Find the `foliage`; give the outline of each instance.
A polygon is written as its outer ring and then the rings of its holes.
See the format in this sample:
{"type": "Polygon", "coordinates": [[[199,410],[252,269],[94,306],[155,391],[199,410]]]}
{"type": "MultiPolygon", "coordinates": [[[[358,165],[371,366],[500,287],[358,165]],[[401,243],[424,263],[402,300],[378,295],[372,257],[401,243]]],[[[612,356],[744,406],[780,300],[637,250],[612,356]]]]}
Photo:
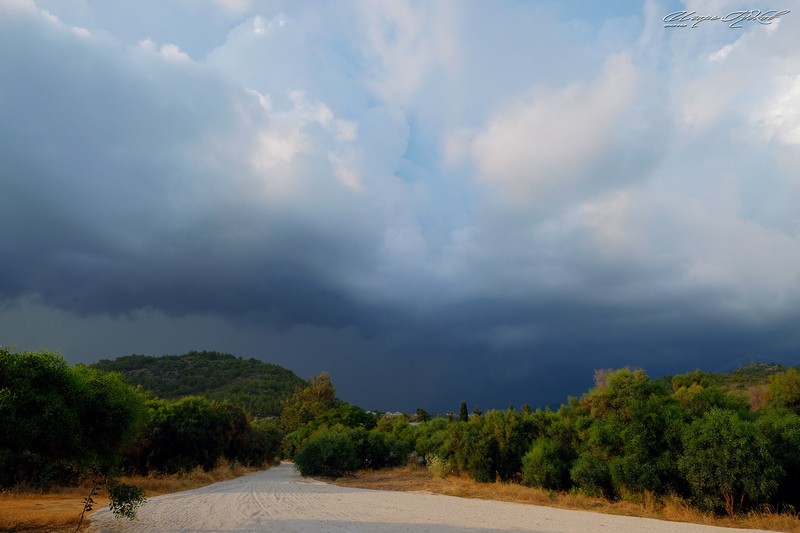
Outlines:
{"type": "Polygon", "coordinates": [[[326,425],[331,426],[338,424],[348,427],[354,428],[359,427],[369,430],[375,427],[377,423],[377,417],[373,414],[367,412],[359,407],[345,403],[341,403],[329,409],[313,419],[311,422],[314,426],[326,425]]]}
{"type": "Polygon", "coordinates": [[[135,518],[137,510],[145,501],[143,488],[132,485],[123,483],[115,478],[107,478],[106,483],[107,491],[110,502],[109,507],[113,514],[119,518],[125,518],[132,520],[135,518]]]}
{"type": "Polygon", "coordinates": [[[572,480],[581,491],[590,496],[598,496],[613,497],[614,492],[611,482],[611,473],[607,462],[602,458],[592,453],[587,453],[580,456],[573,465],[570,471],[570,476],[572,480]]]}
{"type": "Polygon", "coordinates": [[[273,463],[280,454],[284,436],[283,432],[278,425],[276,421],[269,419],[257,419],[252,422],[250,426],[250,438],[249,445],[243,456],[239,458],[240,462],[249,466],[259,466],[273,463]]]}
{"type": "Polygon", "coordinates": [[[447,419],[441,417],[437,417],[426,423],[418,425],[413,431],[413,436],[409,440],[407,433],[405,442],[413,441],[413,448],[419,457],[427,458],[428,455],[439,455],[447,435],[447,429],[452,422],[447,419]]]}
{"type": "MultiPolygon", "coordinates": [[[[207,352],[160,358],[133,356],[115,361],[128,376],[153,377],[154,368],[164,373],[165,390],[200,391],[204,396],[186,396],[177,400],[150,398],[127,383],[122,374],[100,371],[107,365],[70,367],[60,356],[47,352],[16,353],[0,348],[0,485],[26,484],[39,486],[79,479],[89,473],[106,476],[118,466],[140,473],[188,471],[198,466],[210,470],[222,460],[256,466],[272,462],[283,448],[304,475],[339,477],[360,468],[383,468],[423,457],[432,475],[455,473],[483,482],[505,481],[616,499],[649,495],[687,498],[704,511],[724,511],[731,515],[763,504],[800,506],[800,451],[800,372],[775,365],[753,365],[727,375],[695,372],[652,380],[640,369],[604,370],[596,373],[596,386],[580,398],[570,398],[557,410],[475,410],[471,417],[462,401],[459,417],[431,417],[423,408],[410,415],[380,417],[336,399],[336,391],[327,373],[294,382],[271,412],[282,411],[280,419],[252,416],[241,402],[213,400],[215,393],[232,390],[233,384],[259,383],[263,363],[207,352]],[[757,388],[763,399],[748,406],[747,398],[757,388]]],[[[139,504],[136,489],[112,483],[106,488],[116,491],[111,503],[122,516],[132,516],[139,504]]]]}
{"type": "Polygon", "coordinates": [[[463,422],[467,422],[469,418],[469,414],[467,405],[466,401],[462,401],[460,405],[459,417],[459,421],[463,422]]]}
{"type": "Polygon", "coordinates": [[[23,482],[36,486],[47,486],[57,482],[70,482],[88,471],[108,471],[119,462],[121,448],[134,439],[144,417],[144,397],[126,384],[118,374],[106,374],[83,366],[71,367],[58,355],[50,352],[14,352],[0,347],[0,484],[5,486],[23,482]]]}
{"type": "Polygon", "coordinates": [[[233,355],[206,351],[176,355],[158,356],[135,355],[126,356],[111,360],[102,360],[91,365],[98,370],[120,372],[130,384],[137,385],[161,398],[168,399],[178,399],[185,396],[200,395],[212,400],[229,402],[240,407],[257,417],[276,416],[280,414],[281,402],[290,396],[296,388],[304,386],[304,381],[287,369],[252,358],[244,359],[233,355]]]}
{"type": "Polygon", "coordinates": [[[674,395],[675,399],[679,401],[684,410],[690,417],[695,418],[701,417],[711,409],[716,408],[740,411],[741,412],[748,411],[745,398],[733,396],[724,392],[715,385],[710,385],[704,386],[698,383],[693,383],[688,386],[682,386],[675,390],[674,395]]]}
{"type": "MultiPolygon", "coordinates": [[[[411,425],[407,416],[383,417],[371,431],[342,416],[342,404],[304,424],[288,438],[296,444],[302,462],[312,456],[333,465],[334,475],[341,475],[353,468],[378,468],[393,463],[383,460],[391,441],[423,458],[432,475],[455,473],[481,482],[514,481],[547,489],[576,490],[592,496],[609,498],[658,496],[690,498],[701,510],[724,510],[729,513],[766,503],[794,505],[800,498],[794,482],[800,470],[800,416],[787,407],[785,401],[773,401],[770,408],[756,413],[749,411],[744,397],[735,393],[720,375],[698,372],[653,381],[641,370],[598,371],[596,386],[581,398],[570,398],[559,410],[487,411],[460,421],[438,417],[411,425]],[[336,459],[331,451],[335,444],[341,448],[341,458],[336,459]],[[355,460],[349,451],[354,448],[355,460]]],[[[779,376],[772,381],[787,389],[779,376]]]]}
{"type": "Polygon", "coordinates": [[[748,500],[755,502],[765,501],[773,494],[777,486],[781,470],[769,452],[767,442],[756,430],[752,423],[741,419],[735,412],[714,408],[701,419],[697,420],[687,427],[683,434],[684,451],[678,462],[679,467],[689,484],[696,501],[702,508],[715,509],[723,507],[730,517],[748,500]]]}
{"type": "Polygon", "coordinates": [[[329,410],[336,405],[335,389],[328,374],[324,372],[310,378],[306,387],[297,387],[292,395],[282,402],[281,424],[286,433],[291,433],[329,410]]]}
{"type": "Polygon", "coordinates": [[[446,477],[452,473],[452,465],[450,464],[444,459],[436,454],[430,453],[425,456],[425,461],[428,472],[432,475],[438,477],[446,477]]]}
{"type": "Polygon", "coordinates": [[[240,407],[225,403],[213,402],[201,397],[186,397],[177,401],[153,400],[148,401],[149,420],[136,445],[129,451],[127,464],[143,474],[151,470],[169,473],[186,472],[198,467],[209,471],[222,459],[256,465],[271,461],[276,447],[275,439],[280,434],[276,428],[267,429],[259,435],[259,430],[253,430],[248,416],[240,407]]]}
{"type": "Polygon", "coordinates": [[[755,385],[769,380],[771,376],[786,371],[786,367],[778,364],[770,363],[754,363],[745,365],[726,374],[712,374],[716,379],[718,386],[722,389],[729,392],[743,391],[755,385]]]}
{"type": "Polygon", "coordinates": [[[553,440],[546,438],[538,438],[522,460],[522,484],[529,486],[551,489],[561,489],[567,486],[569,470],[568,462],[564,460],[561,450],[553,440]]]}
{"type": "Polygon", "coordinates": [[[794,368],[792,368],[781,373],[770,376],[768,388],[768,397],[770,402],[775,405],[785,407],[790,409],[797,413],[800,413],[800,371],[794,368]]]}
{"type": "Polygon", "coordinates": [[[295,465],[303,476],[320,476],[332,478],[337,478],[348,472],[355,471],[359,466],[360,462],[357,454],[355,441],[349,433],[341,427],[321,431],[311,438],[299,451],[294,458],[295,465]]]}
{"type": "Polygon", "coordinates": [[[607,418],[613,415],[619,417],[621,421],[626,422],[630,419],[632,409],[635,403],[646,399],[656,392],[654,384],[642,370],[623,369],[607,375],[602,381],[596,377],[600,385],[588,393],[583,400],[584,407],[588,409],[590,415],[596,418],[607,418]]]}
{"type": "Polygon", "coordinates": [[[772,456],[783,468],[783,474],[780,479],[777,491],[783,501],[795,508],[800,507],[800,486],[797,482],[800,477],[800,415],[786,408],[774,408],[764,411],[756,422],[756,428],[769,444],[769,450],[772,456]]]}

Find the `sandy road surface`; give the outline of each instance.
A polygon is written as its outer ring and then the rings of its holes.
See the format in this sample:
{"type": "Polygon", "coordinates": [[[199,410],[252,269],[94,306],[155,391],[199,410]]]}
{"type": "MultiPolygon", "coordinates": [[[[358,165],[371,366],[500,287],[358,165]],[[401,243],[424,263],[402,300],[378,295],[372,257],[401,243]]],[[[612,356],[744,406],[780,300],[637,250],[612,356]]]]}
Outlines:
{"type": "Polygon", "coordinates": [[[290,462],[271,469],[193,490],[150,498],[140,510],[136,521],[116,520],[107,509],[100,510],[91,519],[90,532],[293,532],[304,533],[327,532],[430,533],[515,531],[538,532],[630,532],[697,533],[749,531],[576,511],[502,502],[468,499],[440,495],[382,491],[340,487],[299,476],[290,462]]]}

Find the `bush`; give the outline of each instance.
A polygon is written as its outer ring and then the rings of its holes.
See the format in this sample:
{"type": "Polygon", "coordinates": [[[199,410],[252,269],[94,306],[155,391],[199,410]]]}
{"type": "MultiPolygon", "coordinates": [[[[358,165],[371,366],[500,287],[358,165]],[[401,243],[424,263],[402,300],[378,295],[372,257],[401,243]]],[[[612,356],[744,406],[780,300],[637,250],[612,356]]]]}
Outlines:
{"type": "Polygon", "coordinates": [[[736,412],[719,409],[713,409],[702,418],[692,423],[683,433],[684,454],[680,457],[678,465],[690,486],[697,504],[708,510],[717,510],[723,507],[729,516],[733,517],[737,510],[746,502],[757,504],[766,502],[776,489],[781,470],[769,453],[766,440],[757,433],[753,424],[739,418],[736,412]]]}
{"type": "Polygon", "coordinates": [[[168,473],[174,473],[190,471],[198,466],[207,471],[213,469],[221,459],[237,460],[245,463],[250,455],[252,434],[248,417],[240,407],[212,402],[204,398],[189,396],[176,401],[153,400],[148,403],[150,418],[138,442],[128,455],[130,464],[144,474],[151,470],[168,473]]]}
{"type": "Polygon", "coordinates": [[[800,477],[800,415],[786,408],[766,409],[756,423],[757,428],[769,443],[771,455],[779,462],[783,469],[783,473],[777,493],[782,501],[796,508],[800,507],[800,485],[797,481],[800,477]]]}
{"type": "Polygon", "coordinates": [[[613,495],[610,472],[608,464],[603,459],[593,454],[589,453],[580,456],[575,462],[570,471],[570,476],[572,480],[578,487],[581,491],[590,496],[599,497],[610,497],[613,495]]]}
{"type": "Polygon", "coordinates": [[[425,457],[426,466],[429,473],[436,477],[445,477],[453,473],[453,468],[451,464],[444,459],[437,455],[428,453],[425,457]]]}
{"type": "Polygon", "coordinates": [[[15,353],[0,347],[0,468],[0,484],[9,485],[21,482],[44,487],[54,483],[74,481],[88,470],[105,473],[119,464],[121,448],[134,439],[144,417],[144,397],[124,382],[119,374],[107,374],[83,366],[71,367],[57,354],[46,352],[29,352],[15,353]]]}
{"type": "Polygon", "coordinates": [[[657,465],[651,462],[646,461],[639,457],[627,455],[622,457],[615,457],[610,464],[611,478],[614,486],[617,490],[628,493],[661,492],[661,484],[660,471],[657,465]]]}
{"type": "Polygon", "coordinates": [[[107,489],[107,493],[110,501],[109,508],[116,517],[120,518],[135,519],[137,510],[145,501],[143,488],[123,483],[113,477],[106,481],[107,489]]]}
{"type": "Polygon", "coordinates": [[[402,441],[390,435],[374,430],[368,432],[361,428],[350,429],[350,433],[356,444],[356,451],[360,464],[359,468],[378,469],[403,464],[408,456],[408,446],[402,441]]]}
{"type": "Polygon", "coordinates": [[[319,476],[333,478],[337,478],[347,473],[357,470],[361,463],[357,455],[356,444],[350,433],[342,428],[335,428],[321,431],[309,439],[294,457],[295,465],[303,476],[319,476]]]}
{"type": "Polygon", "coordinates": [[[251,429],[250,444],[248,449],[242,462],[247,465],[252,466],[260,466],[273,463],[280,454],[284,435],[275,421],[267,419],[259,419],[251,422],[251,429]]]}
{"type": "Polygon", "coordinates": [[[530,450],[522,459],[522,485],[551,489],[560,489],[566,486],[568,478],[568,466],[562,458],[560,450],[553,440],[539,437],[534,443],[530,450]]]}

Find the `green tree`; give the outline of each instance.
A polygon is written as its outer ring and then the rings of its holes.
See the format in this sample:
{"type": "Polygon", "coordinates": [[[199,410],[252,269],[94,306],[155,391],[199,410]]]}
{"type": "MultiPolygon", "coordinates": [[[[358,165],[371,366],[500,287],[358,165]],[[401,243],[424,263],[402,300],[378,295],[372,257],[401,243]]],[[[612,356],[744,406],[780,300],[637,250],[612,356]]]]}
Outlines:
{"type": "Polygon", "coordinates": [[[546,438],[539,438],[533,444],[531,448],[522,459],[522,484],[529,486],[550,489],[562,489],[566,487],[569,473],[568,463],[564,460],[561,450],[554,441],[546,438]]]}
{"type": "Polygon", "coordinates": [[[781,466],[783,471],[776,494],[779,501],[796,507],[800,505],[800,486],[797,481],[800,477],[800,415],[786,408],[770,408],[761,413],[756,423],[756,427],[769,443],[769,450],[772,455],[781,466]]]}
{"type": "Polygon", "coordinates": [[[530,445],[523,432],[519,417],[512,407],[504,411],[491,411],[486,414],[483,425],[484,431],[494,439],[496,452],[493,458],[493,469],[495,473],[503,481],[508,481],[516,477],[520,471],[523,457],[530,445]]]}
{"type": "Polygon", "coordinates": [[[144,398],[125,383],[119,374],[106,374],[83,366],[71,367],[59,355],[49,352],[16,352],[0,347],[0,483],[8,485],[23,481],[29,484],[45,486],[55,482],[67,482],[90,470],[104,475],[119,463],[121,448],[133,440],[144,417],[144,398]]]}
{"type": "Polygon", "coordinates": [[[275,421],[268,419],[256,419],[251,424],[251,431],[250,442],[244,463],[251,466],[262,466],[268,464],[272,464],[280,454],[284,436],[283,432],[275,421]]]}
{"type": "Polygon", "coordinates": [[[299,451],[294,458],[294,463],[303,476],[321,476],[333,478],[337,478],[348,472],[355,471],[361,463],[357,454],[356,443],[351,434],[344,427],[338,426],[334,428],[322,430],[311,438],[299,451]]]}
{"type": "Polygon", "coordinates": [[[597,371],[595,378],[597,386],[584,396],[582,403],[584,408],[588,410],[592,417],[601,418],[606,418],[612,415],[619,417],[624,423],[629,420],[632,406],[637,402],[647,399],[651,395],[658,391],[644,371],[640,370],[633,370],[625,368],[617,371],[606,372],[597,371]]]}
{"type": "Polygon", "coordinates": [[[416,428],[416,433],[414,441],[414,449],[419,457],[425,457],[430,454],[443,455],[442,446],[447,437],[448,427],[452,424],[445,418],[437,417],[427,423],[421,424],[416,428]]]}
{"type": "Polygon", "coordinates": [[[339,424],[351,428],[363,428],[369,430],[375,427],[377,423],[377,418],[374,414],[366,412],[365,410],[357,406],[342,402],[337,405],[329,409],[310,422],[314,428],[324,425],[330,427],[339,424]]]}
{"type": "Polygon", "coordinates": [[[463,422],[467,422],[469,419],[469,414],[468,410],[467,403],[466,401],[462,401],[460,405],[460,408],[459,421],[463,422]]]}
{"type": "Polygon", "coordinates": [[[335,406],[336,402],[336,392],[329,375],[325,371],[316,376],[309,378],[307,387],[298,388],[293,395],[282,403],[281,425],[286,433],[291,433],[335,406]]]}
{"type": "Polygon", "coordinates": [[[784,406],[800,414],[800,371],[794,368],[791,368],[784,372],[770,376],[768,388],[768,400],[772,403],[779,406],[784,406]]]}
{"type": "Polygon", "coordinates": [[[573,482],[586,494],[590,496],[604,496],[609,498],[613,496],[613,488],[611,480],[611,475],[608,463],[602,458],[592,453],[586,453],[579,456],[573,465],[570,471],[570,476],[573,482]]]}
{"type": "Polygon", "coordinates": [[[227,408],[209,401],[203,398],[190,396],[174,402],[155,400],[149,401],[150,420],[142,436],[144,442],[139,447],[138,463],[143,474],[151,469],[162,472],[173,473],[187,471],[199,466],[206,470],[211,470],[224,455],[230,444],[234,422],[232,414],[227,408]]]}
{"type": "Polygon", "coordinates": [[[695,500],[701,507],[711,510],[723,508],[731,518],[746,503],[761,503],[767,501],[777,487],[781,470],[769,452],[768,443],[756,430],[752,423],[741,419],[736,412],[714,408],[702,418],[694,422],[685,429],[682,437],[684,452],[678,462],[678,466],[692,490],[695,500]]]}
{"type": "Polygon", "coordinates": [[[82,434],[78,409],[74,406],[76,383],[67,363],[57,354],[49,352],[32,352],[14,353],[7,349],[0,349],[0,459],[4,463],[1,471],[6,485],[24,480],[35,485],[49,485],[65,474],[70,461],[81,458],[82,434]]]}
{"type": "Polygon", "coordinates": [[[698,383],[693,383],[687,387],[683,386],[676,389],[673,396],[681,405],[684,411],[692,418],[696,418],[701,417],[712,409],[716,408],[732,410],[743,412],[747,411],[747,404],[745,399],[733,396],[722,391],[716,386],[712,385],[704,386],[698,383]]]}
{"type": "Polygon", "coordinates": [[[91,464],[103,472],[110,472],[120,463],[122,449],[134,441],[142,429],[146,418],[145,397],[127,384],[120,373],[106,373],[80,364],[71,370],[76,378],[75,401],[81,426],[82,440],[81,448],[91,464]]]}
{"type": "Polygon", "coordinates": [[[678,483],[679,475],[675,463],[681,449],[680,436],[684,428],[683,415],[677,402],[667,396],[653,395],[646,399],[635,402],[630,406],[630,420],[619,428],[619,434],[622,445],[621,457],[615,457],[610,463],[615,490],[636,493],[647,491],[657,493],[666,493],[678,483]]]}

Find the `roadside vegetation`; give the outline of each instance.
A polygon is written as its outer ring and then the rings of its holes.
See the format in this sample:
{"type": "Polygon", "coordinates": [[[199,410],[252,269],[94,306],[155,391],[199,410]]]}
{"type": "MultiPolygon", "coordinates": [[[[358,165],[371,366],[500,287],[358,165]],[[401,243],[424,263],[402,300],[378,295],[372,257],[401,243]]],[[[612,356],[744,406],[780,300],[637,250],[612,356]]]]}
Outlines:
{"type": "MultiPolygon", "coordinates": [[[[54,485],[44,489],[17,487],[0,491],[0,531],[15,532],[26,532],[59,533],[75,532],[79,525],[82,501],[92,490],[93,480],[88,478],[76,485],[54,485]]],[[[198,468],[191,471],[177,474],[151,474],[147,476],[122,476],[118,479],[126,484],[140,488],[146,498],[181,491],[194,489],[210,484],[235,478],[264,467],[246,467],[241,464],[223,464],[209,471],[198,468]]],[[[110,501],[107,495],[102,492],[94,497],[94,510],[109,506],[110,501]]]]}
{"type": "MultiPolygon", "coordinates": [[[[140,368],[201,368],[242,382],[240,373],[224,370],[226,363],[246,372],[261,393],[244,392],[247,398],[265,394],[260,365],[222,354],[199,352],[165,358],[124,357],[125,375],[82,365],[71,367],[57,353],[0,351],[0,485],[4,499],[80,486],[84,498],[93,485],[140,488],[139,497],[152,495],[152,483],[197,477],[199,473],[265,467],[280,457],[291,458],[302,475],[345,479],[357,471],[388,472],[405,467],[435,483],[470,485],[472,493],[539,495],[536,503],[597,502],[605,510],[641,508],[640,515],[694,521],[726,519],[739,526],[797,529],[800,500],[800,370],[772,365],[754,365],[726,375],[695,372],[652,380],[642,370],[630,369],[597,371],[594,387],[580,398],[570,398],[558,410],[522,408],[471,412],[463,401],[455,414],[432,416],[422,408],[408,415],[387,415],[367,411],[337,399],[335,387],[326,372],[295,384],[292,392],[276,387],[280,417],[256,417],[247,409],[216,394],[227,386],[217,376],[204,380],[194,370],[189,373],[193,395],[164,399],[127,380],[144,374],[140,368]],[[202,390],[214,392],[211,398],[199,394],[202,390]]],[[[184,389],[188,377],[178,371],[168,379],[175,391],[184,389]]],[[[113,492],[93,499],[114,506],[113,492]]],[[[0,527],[11,530],[20,525],[2,523],[0,527]]]]}
{"type": "MultiPolygon", "coordinates": [[[[141,486],[125,481],[125,476],[156,477],[166,474],[183,475],[198,469],[208,472],[221,465],[242,465],[248,467],[262,467],[273,463],[280,452],[284,435],[274,420],[255,419],[240,406],[190,395],[177,400],[160,399],[128,384],[120,373],[110,373],[82,365],[70,366],[57,354],[46,352],[17,352],[0,347],[0,488],[6,493],[50,492],[55,487],[84,487],[84,497],[97,501],[95,487],[100,487],[112,510],[120,517],[132,518],[146,495],[141,486]]],[[[0,528],[12,529],[24,526],[11,524],[0,528]]],[[[91,501],[85,500],[87,510],[94,507],[91,501]]]]}
{"type": "Polygon", "coordinates": [[[444,477],[432,475],[425,466],[407,465],[402,467],[359,471],[352,475],[339,478],[333,481],[337,485],[378,490],[403,491],[433,493],[464,498],[493,500],[603,513],[699,524],[722,527],[758,529],[786,532],[800,532],[800,519],[793,513],[777,513],[770,509],[755,509],[737,514],[734,518],[712,513],[702,512],[683,499],[675,497],[645,497],[640,500],[624,499],[608,499],[588,496],[578,491],[556,491],[530,487],[515,482],[480,483],[463,476],[448,475],[444,477]]]}
{"type": "MultiPolygon", "coordinates": [[[[800,501],[800,373],[794,368],[772,373],[764,381],[742,390],[722,388],[719,377],[697,371],[664,380],[651,380],[642,370],[626,369],[596,373],[596,386],[580,398],[571,398],[556,411],[524,408],[468,413],[464,402],[457,417],[399,416],[392,418],[380,417],[346,404],[330,403],[328,410],[304,420],[283,421],[287,434],[285,452],[292,457],[302,474],[336,478],[363,469],[377,469],[411,462],[425,467],[430,475],[437,477],[455,476],[486,484],[519,485],[556,493],[660,507],[677,502],[702,514],[733,517],[757,513],[794,515],[800,501]],[[752,387],[760,387],[760,393],[751,396],[752,387]]],[[[297,396],[291,401],[302,404],[310,399],[297,396]]]]}

